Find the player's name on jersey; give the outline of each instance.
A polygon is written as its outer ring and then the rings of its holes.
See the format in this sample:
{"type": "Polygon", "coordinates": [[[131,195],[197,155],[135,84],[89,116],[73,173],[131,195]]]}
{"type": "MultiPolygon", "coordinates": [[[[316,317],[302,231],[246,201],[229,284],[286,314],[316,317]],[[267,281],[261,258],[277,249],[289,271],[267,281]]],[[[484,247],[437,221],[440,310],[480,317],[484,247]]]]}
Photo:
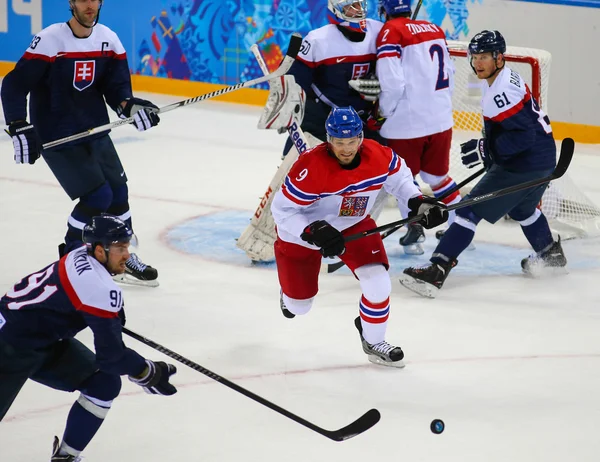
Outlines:
{"type": "Polygon", "coordinates": [[[74,252],[73,263],[75,268],[77,272],[78,276],[80,276],[86,271],[92,271],[92,268],[88,258],[87,251],[85,247],[84,247],[74,252]]]}
{"type": "Polygon", "coordinates": [[[433,24],[413,24],[409,23],[405,25],[410,31],[411,32],[413,36],[414,35],[421,33],[431,32],[436,33],[441,30],[435,25],[433,24]]]}

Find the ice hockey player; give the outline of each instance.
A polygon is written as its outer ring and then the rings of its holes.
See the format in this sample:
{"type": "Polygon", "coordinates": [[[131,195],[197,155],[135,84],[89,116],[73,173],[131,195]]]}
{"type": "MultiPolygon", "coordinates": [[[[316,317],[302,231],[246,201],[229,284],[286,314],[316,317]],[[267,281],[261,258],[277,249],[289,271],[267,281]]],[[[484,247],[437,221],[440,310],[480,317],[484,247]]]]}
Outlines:
{"type": "MultiPolygon", "coordinates": [[[[26,381],[30,379],[57,390],[81,393],[70,410],[61,444],[56,437],[51,462],[75,462],[81,460],[80,454],[90,442],[102,424],[121,388],[121,375],[128,375],[130,380],[152,394],[171,395],[178,391],[168,380],[177,371],[174,365],[147,360],[123,344],[121,327],[124,322],[123,299],[121,291],[111,278],[111,274],[119,274],[125,271],[132,231],[121,219],[110,215],[94,216],[83,230],[83,245],[41,270],[25,277],[0,299],[0,421],[4,417],[26,381]],[[73,337],[88,326],[94,334],[95,354],[73,337]]],[[[32,460],[25,456],[21,460],[32,460]]]]}
{"type": "MultiPolygon", "coordinates": [[[[296,82],[306,93],[306,104],[301,128],[320,140],[326,140],[325,122],[332,108],[353,106],[363,121],[367,121],[375,106],[374,101],[349,86],[349,81],[364,78],[375,73],[376,55],[376,37],[382,26],[381,22],[367,18],[366,0],[328,0],[328,9],[327,16],[330,23],[307,34],[294,64],[288,73],[294,77],[296,82]]],[[[370,130],[366,127],[365,137],[381,140],[377,130],[370,130]]],[[[292,145],[289,139],[284,152],[288,152],[292,145]]]]}
{"type": "MultiPolygon", "coordinates": [[[[387,20],[377,36],[377,76],[381,89],[379,96],[379,111],[384,120],[380,132],[390,147],[403,158],[414,176],[419,175],[424,182],[430,185],[435,197],[439,197],[457,185],[448,174],[453,122],[451,95],[454,77],[454,67],[450,58],[443,29],[427,21],[411,19],[411,0],[380,0],[380,12],[387,20]]],[[[424,254],[421,243],[426,239],[422,225],[415,223],[408,226],[406,234],[399,239],[407,254],[424,254]]],[[[457,191],[442,200],[448,205],[461,201],[460,193],[457,191]]],[[[449,224],[454,220],[454,212],[450,212],[449,224]]],[[[401,208],[401,215],[406,217],[408,211],[401,208]]]]}
{"type": "MultiPolygon", "coordinates": [[[[469,168],[482,164],[488,168],[487,172],[466,198],[478,196],[497,190],[547,176],[553,171],[556,161],[556,148],[549,119],[540,108],[522,77],[507,66],[504,58],[506,43],[500,32],[484,30],[473,37],[468,46],[469,59],[473,70],[479,79],[485,80],[482,102],[486,138],[471,140],[461,145],[462,161],[469,168]]],[[[520,262],[525,274],[536,274],[538,268],[551,267],[564,267],[567,262],[559,239],[554,241],[546,218],[537,206],[547,185],[543,185],[456,210],[456,219],[443,236],[433,254],[429,265],[419,268],[406,268],[399,281],[406,287],[424,296],[435,297],[451,270],[457,263],[457,259],[473,239],[477,224],[483,219],[493,224],[506,214],[519,223],[526,238],[536,253],[520,262]]]]}
{"type": "Polygon", "coordinates": [[[280,305],[283,315],[289,318],[308,313],[318,290],[318,281],[321,258],[337,256],[352,270],[359,281],[362,293],[359,303],[359,315],[354,322],[361,335],[362,347],[371,362],[388,366],[402,367],[403,352],[400,348],[385,342],[385,335],[390,308],[391,281],[387,271],[388,261],[380,234],[376,233],[345,244],[344,237],[374,228],[376,224],[369,214],[376,196],[382,188],[405,204],[411,215],[425,214],[420,223],[427,228],[438,226],[447,220],[446,206],[432,198],[421,195],[406,164],[390,149],[373,140],[363,139],[363,123],[354,108],[334,108],[326,121],[327,142],[321,144],[299,157],[288,174],[281,189],[276,193],[271,210],[277,226],[277,238],[274,247],[281,292],[280,305]]]}
{"type": "MultiPolygon", "coordinates": [[[[81,234],[83,227],[93,216],[106,212],[119,216],[131,227],[131,216],[128,199],[127,176],[107,131],[42,151],[42,144],[109,123],[106,103],[122,118],[135,117],[134,125],[141,132],[159,124],[156,106],[150,102],[133,96],[129,69],[125,50],[115,32],[98,22],[103,0],[69,0],[72,16],[69,21],[51,25],[34,36],[28,48],[13,70],[2,81],[1,95],[7,130],[13,141],[15,162],[19,164],[34,164],[41,155],[71,200],[78,200],[68,219],[65,242],[59,246],[59,254],[63,254],[81,245],[81,234]],[[31,123],[27,121],[27,98],[29,94],[29,111],[31,123]]],[[[132,253],[124,275],[118,276],[122,281],[151,286],[158,285],[157,270],[143,263],[137,255],[132,253]]]]}
{"type": "MultiPolygon", "coordinates": [[[[273,243],[276,237],[274,224],[270,212],[272,198],[299,152],[303,152],[326,139],[325,120],[333,107],[353,106],[364,121],[368,121],[365,137],[383,141],[379,134],[377,123],[371,116],[375,111],[375,98],[361,90],[360,85],[355,88],[349,83],[367,80],[375,75],[376,51],[376,36],[382,26],[381,22],[367,18],[366,0],[328,0],[327,15],[330,24],[309,32],[305,38],[296,60],[285,77],[270,82],[270,94],[258,126],[290,133],[284,148],[284,158],[292,154],[292,158],[284,160],[268,188],[249,225],[237,241],[237,246],[246,252],[253,262],[273,261],[273,243]]],[[[383,193],[374,213],[382,209],[385,201],[383,193]]]]}

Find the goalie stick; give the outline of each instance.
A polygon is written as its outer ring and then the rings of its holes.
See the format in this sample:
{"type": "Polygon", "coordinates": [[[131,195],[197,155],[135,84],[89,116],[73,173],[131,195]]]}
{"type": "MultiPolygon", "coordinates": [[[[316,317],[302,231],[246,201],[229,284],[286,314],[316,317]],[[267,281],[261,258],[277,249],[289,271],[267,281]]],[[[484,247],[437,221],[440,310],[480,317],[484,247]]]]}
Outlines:
{"type": "MultiPolygon", "coordinates": [[[[267,75],[231,86],[209,93],[167,105],[158,109],[157,113],[161,114],[175,109],[209,99],[247,87],[259,84],[286,74],[294,62],[296,56],[300,49],[302,42],[301,34],[295,33],[291,36],[286,55],[283,61],[277,70],[267,75]]],[[[94,134],[110,130],[134,122],[134,117],[125,118],[104,125],[89,129],[86,131],[46,143],[42,147],[46,149],[93,135],[94,134]]]]}
{"type": "MultiPolygon", "coordinates": [[[[479,176],[485,173],[486,169],[483,168],[473,174],[452,188],[447,191],[437,199],[441,201],[466,185],[479,176]]],[[[343,262],[339,262],[332,264],[328,264],[326,273],[332,273],[336,271],[345,265],[343,262]]],[[[399,229],[404,226],[404,223],[386,231],[382,235],[382,239],[385,239],[399,229]]]]}
{"type": "Polygon", "coordinates": [[[165,347],[143,336],[123,327],[122,331],[129,336],[150,347],[210,378],[288,418],[334,441],[341,442],[356,436],[364,432],[374,426],[380,419],[381,415],[377,409],[371,409],[355,421],[348,425],[340,429],[331,431],[322,428],[265,399],[192,361],[165,347]]]}
{"type": "MultiPolygon", "coordinates": [[[[562,141],[559,160],[553,172],[549,175],[545,177],[498,190],[467,199],[463,199],[461,202],[448,206],[446,210],[450,211],[458,209],[523,190],[541,185],[562,177],[566,172],[572,159],[574,152],[574,141],[570,138],[566,138],[562,141]]],[[[346,242],[350,242],[372,234],[389,230],[401,226],[418,221],[425,216],[421,214],[415,216],[387,224],[359,233],[344,237],[346,242]]]]}

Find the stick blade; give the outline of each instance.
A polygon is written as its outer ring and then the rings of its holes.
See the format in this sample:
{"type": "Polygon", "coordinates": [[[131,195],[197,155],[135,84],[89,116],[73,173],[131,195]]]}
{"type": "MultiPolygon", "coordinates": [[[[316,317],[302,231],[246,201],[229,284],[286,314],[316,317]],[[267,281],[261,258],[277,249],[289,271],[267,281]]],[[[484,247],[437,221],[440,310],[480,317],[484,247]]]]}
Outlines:
{"type": "Polygon", "coordinates": [[[566,172],[574,155],[575,143],[572,138],[564,138],[561,144],[560,154],[558,162],[556,167],[552,175],[555,179],[563,176],[566,172]]]}
{"type": "Polygon", "coordinates": [[[327,265],[327,273],[332,273],[343,267],[345,265],[342,261],[335,263],[327,265]]]}
{"type": "Polygon", "coordinates": [[[340,442],[350,439],[364,432],[372,427],[379,422],[381,415],[377,409],[371,409],[358,419],[347,426],[341,429],[334,431],[326,432],[325,436],[335,441],[340,442]]]}
{"type": "Polygon", "coordinates": [[[287,52],[286,51],[286,56],[290,57],[295,58],[300,50],[303,41],[302,37],[299,33],[295,32],[295,34],[294,32],[290,38],[290,39],[287,52]]]}

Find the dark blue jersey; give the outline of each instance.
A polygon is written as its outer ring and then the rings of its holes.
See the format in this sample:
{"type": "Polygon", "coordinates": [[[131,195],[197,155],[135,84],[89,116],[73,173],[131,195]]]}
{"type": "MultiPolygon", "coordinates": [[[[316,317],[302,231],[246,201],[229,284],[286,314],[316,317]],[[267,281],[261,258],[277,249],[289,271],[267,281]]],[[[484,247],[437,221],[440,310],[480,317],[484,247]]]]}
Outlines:
{"type": "Polygon", "coordinates": [[[145,361],[143,357],[123,344],[121,323],[119,313],[123,306],[122,293],[105,268],[94,258],[88,255],[85,247],[80,247],[43,269],[26,277],[18,283],[0,299],[0,339],[18,349],[31,349],[44,348],[61,339],[71,338],[88,326],[93,332],[96,356],[99,368],[109,373],[135,375],[140,374],[145,367],[145,361]]]}
{"type": "MultiPolygon", "coordinates": [[[[29,95],[30,119],[44,143],[72,135],[109,122],[106,104],[114,109],[124,100],[132,97],[131,80],[125,51],[117,35],[107,27],[99,24],[94,27],[90,36],[86,38],[77,38],[67,23],[59,23],[47,27],[34,37],[29,47],[14,69],[2,81],[1,96],[6,123],[27,119],[27,96],[29,95]]],[[[108,132],[103,132],[86,139],[103,136],[108,132]]]]}
{"type": "Polygon", "coordinates": [[[305,38],[301,49],[292,67],[288,73],[294,76],[296,81],[304,90],[310,99],[318,98],[329,106],[352,106],[358,111],[369,111],[374,104],[361,98],[360,94],[348,85],[349,80],[364,78],[367,74],[374,73],[377,53],[376,46],[376,38],[383,24],[378,21],[367,19],[367,30],[364,40],[358,42],[354,42],[345,37],[336,25],[331,24],[309,32],[305,38]]]}
{"type": "Polygon", "coordinates": [[[482,102],[486,140],[491,151],[495,163],[515,171],[535,171],[551,169],[556,165],[556,147],[549,119],[539,107],[522,77],[507,66],[500,72],[491,86],[484,83],[484,93],[482,102]]]}

